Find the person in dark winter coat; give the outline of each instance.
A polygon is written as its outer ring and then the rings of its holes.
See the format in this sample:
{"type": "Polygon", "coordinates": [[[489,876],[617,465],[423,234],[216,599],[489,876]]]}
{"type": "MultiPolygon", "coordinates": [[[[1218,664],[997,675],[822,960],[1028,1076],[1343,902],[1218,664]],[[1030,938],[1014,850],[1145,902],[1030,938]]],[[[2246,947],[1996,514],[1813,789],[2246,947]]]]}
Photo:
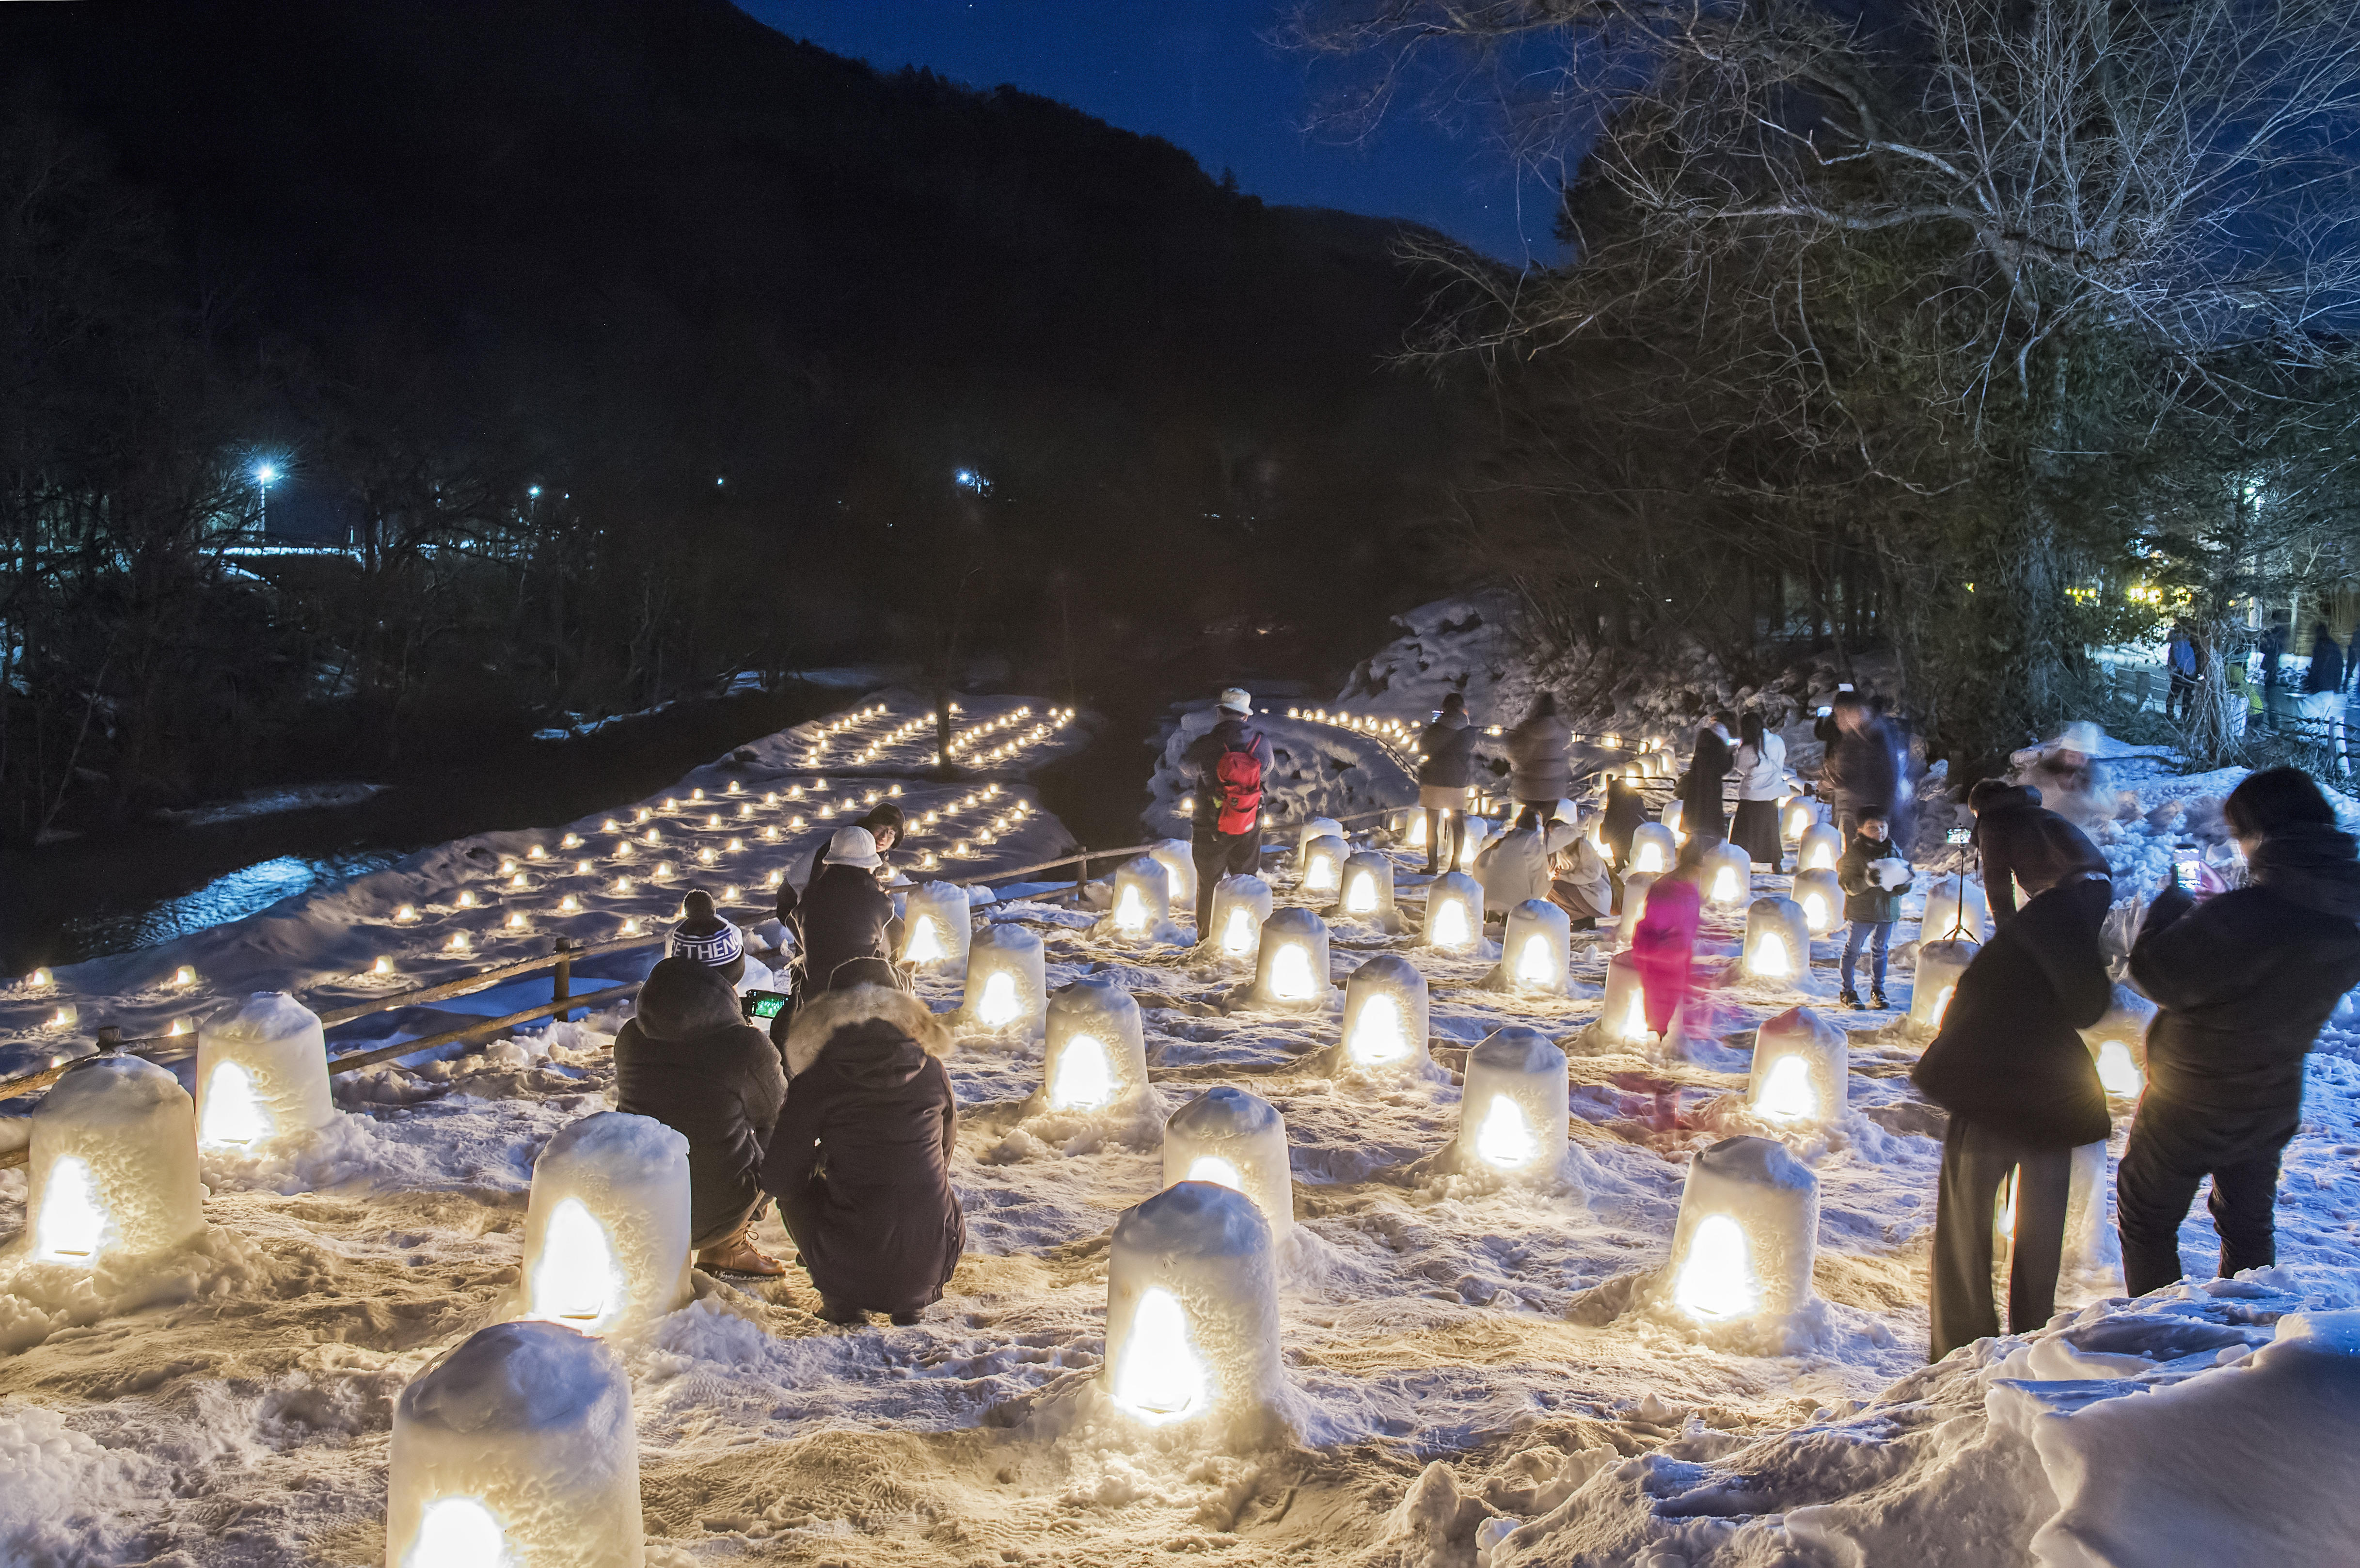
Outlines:
{"type": "Polygon", "coordinates": [[[1199,947],[1210,942],[1212,905],[1218,882],[1226,876],[1258,874],[1261,863],[1262,796],[1273,766],[1273,752],[1266,735],[1250,724],[1251,700],[1247,691],[1232,687],[1220,693],[1217,723],[1185,749],[1181,761],[1197,776],[1192,840],[1192,857],[1196,876],[1196,930],[1199,947]],[[1240,757],[1232,770],[1251,772],[1256,781],[1251,788],[1226,786],[1218,776],[1225,757],[1240,757]],[[1232,819],[1226,832],[1220,822],[1225,813],[1232,819]]]}
{"type": "Polygon", "coordinates": [[[2209,1175],[2222,1277],[2275,1262],[2274,1206],[2281,1152],[2300,1122],[2304,1060],[2338,998],[2360,982],[2360,862],[2316,785],[2297,768],[2278,768],[2250,775],[2228,798],[2224,813],[2247,858],[2252,884],[2197,902],[2175,882],[2156,898],[2131,955],[2131,975],[2159,1009],[2146,1037],[2147,1081],[2118,1171],[2118,1217],[2128,1291],[2140,1296],[2182,1278],[2178,1235],[2199,1184],[2209,1175]]]}
{"type": "Polygon", "coordinates": [[[866,984],[898,985],[900,976],[892,963],[889,929],[895,916],[891,898],[876,878],[880,862],[867,829],[849,827],[836,831],[829,845],[830,860],[814,880],[795,916],[804,978],[797,995],[807,999],[821,993],[866,984]]]}
{"type": "Polygon", "coordinates": [[[1425,873],[1431,877],[1443,866],[1457,866],[1463,857],[1466,833],[1465,819],[1476,766],[1474,748],[1478,733],[1466,713],[1463,695],[1454,692],[1446,695],[1440,713],[1422,735],[1417,747],[1423,758],[1418,770],[1419,803],[1425,813],[1428,855],[1425,873]],[[1446,858],[1438,866],[1444,822],[1450,823],[1451,842],[1446,858]]]}
{"type": "Polygon", "coordinates": [[[1512,789],[1521,807],[1517,826],[1540,827],[1553,818],[1557,805],[1571,790],[1571,731],[1558,713],[1555,694],[1545,691],[1539,695],[1529,716],[1507,734],[1505,742],[1512,766],[1512,789]]]}
{"type": "Polygon", "coordinates": [[[2064,818],[2042,806],[2038,789],[1984,779],[1971,789],[1967,802],[1976,820],[1971,839],[1980,856],[1988,904],[1995,927],[2016,915],[2016,886],[2030,889],[2052,886],[2076,871],[2109,876],[2108,862],[2086,834],[2064,818]]]}
{"type": "MultiPolygon", "coordinates": [[[[881,867],[883,858],[906,833],[906,815],[899,805],[888,800],[878,803],[853,824],[869,832],[881,867]]],[[[808,872],[802,877],[800,888],[793,875],[782,876],[776,898],[775,914],[783,925],[792,921],[795,909],[830,862],[834,836],[814,852],[808,872]]]]}
{"type": "Polygon", "coordinates": [[[2298,702],[2298,711],[2303,718],[2322,723],[2330,757],[2339,771],[2349,771],[2344,761],[2344,658],[2324,620],[2314,623],[2309,666],[2298,702]]]}
{"type": "Polygon", "coordinates": [[[1601,829],[1612,866],[1618,876],[1628,862],[1634,833],[1650,818],[1645,798],[1634,782],[1617,776],[1609,780],[1601,829]]]}
{"type": "Polygon", "coordinates": [[[2112,985],[2100,942],[2100,928],[2112,900],[2111,882],[2084,870],[2038,887],[2021,912],[1995,932],[1961,974],[1939,1028],[1910,1076],[1920,1093],[1950,1114],[1940,1175],[1932,1256],[1931,1360],[2000,1330],[1992,1288],[1994,1201],[2004,1181],[2015,1171],[2015,1225],[2008,1314],[2009,1331],[2022,1334],[2043,1325],[2051,1314],[2061,1258],[2073,1149],[2108,1138],[2111,1128],[2104,1094],[2079,1030],[2097,1022],[2112,1000],[2112,985]]]}
{"type": "Polygon", "coordinates": [[[613,1042],[617,1110],[657,1119],[688,1139],[692,1230],[698,1268],[776,1276],[783,1268],[754,1247],[748,1232],[763,1196],[759,1179],[764,1147],[786,1095],[779,1052],[763,1031],[744,1022],[736,993],[720,973],[692,958],[670,956],[658,964],[639,990],[634,1017],[625,1023],[613,1042]]]}
{"type": "Polygon", "coordinates": [[[1898,788],[1898,768],[1891,738],[1865,700],[1855,693],[1846,693],[1833,704],[1835,737],[1828,746],[1823,766],[1821,794],[1830,800],[1838,828],[1849,837],[1863,814],[1874,812],[1891,821],[1898,788]]]}
{"type": "Polygon", "coordinates": [[[1699,728],[1682,789],[1680,826],[1691,840],[1719,841],[1726,838],[1728,824],[1723,798],[1725,782],[1735,755],[1732,733],[1737,722],[1733,714],[1725,713],[1714,715],[1699,728]]]}
{"type": "Polygon", "coordinates": [[[1846,896],[1845,915],[1850,926],[1841,967],[1841,1001],[1856,1008],[1862,1004],[1854,985],[1855,966],[1864,943],[1873,950],[1872,1006],[1880,1009],[1888,1006],[1884,992],[1890,936],[1898,913],[1900,899],[1914,885],[1907,877],[1896,882],[1881,873],[1873,880],[1870,866],[1898,858],[1889,840],[1887,821],[1874,814],[1865,815],[1836,868],[1839,886],[1846,896]]]}
{"type": "Polygon", "coordinates": [[[802,1009],[788,1040],[790,1093],[761,1165],[762,1186],[778,1199],[783,1219],[823,1302],[821,1316],[838,1324],[857,1323],[873,1310],[906,1324],[939,1298],[963,1251],[965,1221],[947,1173],[956,1138],[957,1106],[943,1062],[953,1047],[948,1029],[913,996],[890,987],[862,985],[830,993],[802,1009]]]}

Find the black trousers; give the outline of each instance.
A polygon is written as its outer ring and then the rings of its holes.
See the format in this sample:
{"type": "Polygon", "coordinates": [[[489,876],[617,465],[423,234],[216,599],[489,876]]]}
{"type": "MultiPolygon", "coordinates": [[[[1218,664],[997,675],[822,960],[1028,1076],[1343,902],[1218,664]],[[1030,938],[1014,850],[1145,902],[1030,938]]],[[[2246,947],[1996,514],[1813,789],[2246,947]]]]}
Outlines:
{"type": "Polygon", "coordinates": [[[1429,872],[1437,866],[1446,871],[1455,868],[1462,858],[1465,847],[1467,811],[1462,808],[1446,813],[1437,808],[1425,808],[1424,814],[1427,831],[1429,872]],[[1449,842],[1448,854],[1441,852],[1447,816],[1449,842]]]}
{"type": "Polygon", "coordinates": [[[2184,1277],[2177,1237],[2202,1179],[2212,1180],[2209,1205],[2221,1245],[2218,1270],[2222,1278],[2275,1262],[2274,1207],[2282,1151],[2299,1126],[2299,1107],[2228,1117],[2182,1105],[2149,1094],[2141,1102],[2117,1175],[2117,1206],[2126,1287],[2134,1297],[2165,1287],[2184,1277]]]}
{"type": "Polygon", "coordinates": [[[1258,826],[1240,834],[1200,832],[1192,841],[1192,857],[1196,876],[1196,932],[1199,943],[1209,940],[1213,901],[1217,885],[1223,876],[1259,874],[1261,855],[1261,833],[1258,826]]]}
{"type": "Polygon", "coordinates": [[[2035,1148],[1985,1125],[1953,1115],[1945,1139],[1930,1269],[1932,1290],[1930,1360],[1939,1361],[1955,1348],[2000,1333],[1993,1280],[1996,1199],[2011,1171],[2016,1173],[2014,1238],[2008,1290],[2008,1330],[2020,1334],[2045,1325],[2054,1310],[2070,1184],[2071,1149],[2035,1148]]]}

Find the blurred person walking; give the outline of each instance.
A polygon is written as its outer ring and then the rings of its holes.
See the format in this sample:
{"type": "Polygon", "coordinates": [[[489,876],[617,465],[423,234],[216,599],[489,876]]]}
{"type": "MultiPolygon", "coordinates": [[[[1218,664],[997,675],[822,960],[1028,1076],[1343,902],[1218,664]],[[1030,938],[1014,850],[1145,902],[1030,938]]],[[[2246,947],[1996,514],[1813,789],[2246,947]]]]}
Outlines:
{"type": "Polygon", "coordinates": [[[1466,712],[1464,695],[1454,691],[1446,696],[1440,711],[1421,736],[1417,746],[1423,759],[1418,769],[1419,802],[1426,818],[1427,860],[1424,874],[1433,876],[1440,869],[1458,866],[1464,857],[1466,834],[1465,818],[1473,780],[1477,732],[1466,712]],[[1450,847],[1445,855],[1441,832],[1447,822],[1450,831],[1450,847]]]}

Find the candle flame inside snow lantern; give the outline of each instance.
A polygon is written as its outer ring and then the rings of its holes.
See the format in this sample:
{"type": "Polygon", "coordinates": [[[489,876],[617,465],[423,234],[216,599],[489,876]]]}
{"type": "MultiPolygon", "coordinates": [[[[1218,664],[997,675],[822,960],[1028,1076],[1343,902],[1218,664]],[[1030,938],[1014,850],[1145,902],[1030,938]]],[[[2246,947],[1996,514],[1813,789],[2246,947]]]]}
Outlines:
{"type": "Polygon", "coordinates": [[[1102,1111],[1142,1097],[1149,1089],[1141,1010],[1129,991],[1109,979],[1084,977],[1060,989],[1047,1001],[1042,1100],[1050,1111],[1086,1113],[1102,1111]]]}
{"type": "Polygon", "coordinates": [[[1480,884],[1466,873],[1454,871],[1438,876],[1428,885],[1426,909],[1419,940],[1420,945],[1449,951],[1468,951],[1480,942],[1484,922],[1484,895],[1480,884]]]}
{"type": "Polygon", "coordinates": [[[1221,1182],[1181,1181],[1122,1214],[1114,1227],[1109,1256],[1106,1350],[1100,1385],[1113,1404],[1146,1425],[1161,1427],[1214,1418],[1225,1421],[1235,1438],[1269,1422],[1282,1390],[1273,1234],[1260,1208],[1242,1192],[1221,1182]]]}
{"type": "Polygon", "coordinates": [[[1797,855],[1797,871],[1833,870],[1844,851],[1843,836],[1832,824],[1817,822],[1801,837],[1797,855]]]}
{"type": "Polygon", "coordinates": [[[1788,842],[1796,842],[1819,820],[1817,809],[1812,800],[1798,794],[1786,797],[1778,808],[1778,820],[1782,837],[1788,842]]]}
{"type": "Polygon", "coordinates": [[[1458,873],[1471,873],[1480,850],[1491,834],[1491,829],[1486,820],[1470,812],[1462,817],[1463,840],[1451,868],[1458,873]]]}
{"type": "Polygon", "coordinates": [[[523,1279],[518,1315],[562,1323],[587,1334],[601,1334],[642,1325],[685,1305],[690,1296],[691,1192],[687,1138],[661,1123],[642,1116],[601,1111],[571,1124],[553,1136],[536,1160],[523,1236],[523,1279]]]}
{"type": "Polygon", "coordinates": [[[1330,912],[1350,920],[1372,923],[1390,933],[1397,933],[1403,927],[1395,904],[1393,862],[1389,855],[1374,851],[1360,851],[1349,855],[1343,863],[1338,903],[1330,912]]]}
{"type": "Polygon", "coordinates": [[[1629,1048],[1642,1048],[1655,1041],[1656,1036],[1649,1027],[1640,971],[1631,953],[1616,953],[1608,963],[1602,1007],[1596,1025],[1603,1040],[1629,1048]]]}
{"type": "Polygon", "coordinates": [[[1656,872],[1633,872],[1623,878],[1621,911],[1618,916],[1613,946],[1618,952],[1628,948],[1633,942],[1637,925],[1643,917],[1648,891],[1662,876],[1656,872]]]}
{"type": "Polygon", "coordinates": [[[1729,909],[1746,901],[1752,891],[1752,861],[1747,853],[1724,840],[1707,849],[1699,858],[1702,889],[1708,902],[1729,909]]]}
{"type": "Polygon", "coordinates": [[[1045,1009],[1045,962],[1041,937],[1031,929],[1011,922],[991,923],[972,934],[968,950],[962,1007],[956,1018],[961,1027],[1000,1032],[1017,1029],[1029,1034],[1041,1028],[1045,1009]]]}
{"type": "Polygon", "coordinates": [[[1848,1035],[1805,1007],[1797,1007],[1766,1020],[1756,1031],[1748,1092],[1751,1110],[1766,1120],[1797,1126],[1829,1126],[1840,1120],[1848,1091],[1848,1035]]]}
{"type": "Polygon", "coordinates": [[[1536,898],[1521,901],[1508,911],[1500,968],[1494,977],[1497,987],[1529,996],[1564,996],[1567,992],[1571,923],[1566,910],[1549,900],[1536,898]]]}
{"type": "Polygon", "coordinates": [[[1340,836],[1324,835],[1308,842],[1299,853],[1297,864],[1300,884],[1304,891],[1331,893],[1340,888],[1341,868],[1349,850],[1340,836]]]}
{"type": "Polygon", "coordinates": [[[1164,1179],[1167,1187],[1186,1181],[1212,1181],[1242,1192],[1252,1201],[1269,1226],[1273,1247],[1284,1243],[1294,1228],[1292,1184],[1287,1138],[1283,1116],[1267,1100],[1226,1084],[1198,1094],[1171,1117],[1164,1133],[1164,1179]]]}
{"type": "Polygon", "coordinates": [[[1422,849],[1426,845],[1426,820],[1424,809],[1412,807],[1395,814],[1394,831],[1401,846],[1406,849],[1422,849]]]}
{"type": "Polygon", "coordinates": [[[1172,906],[1184,909],[1193,909],[1197,896],[1196,873],[1189,841],[1169,837],[1151,844],[1147,852],[1166,872],[1169,902],[1172,906]]]}
{"type": "Polygon", "coordinates": [[[1669,872],[1676,863],[1678,846],[1671,830],[1659,823],[1642,823],[1633,833],[1627,865],[1631,872],[1661,874],[1669,872]]]}
{"type": "Polygon", "coordinates": [[[1303,865],[1305,854],[1315,841],[1323,837],[1332,837],[1341,840],[1346,836],[1342,825],[1335,820],[1325,817],[1314,817],[1301,823],[1296,830],[1295,857],[1298,867],[1303,865]]]}
{"type": "Polygon", "coordinates": [[[199,1031],[196,1071],[198,1127],[201,1144],[208,1149],[264,1145],[326,1127],[334,1117],[322,1020],[284,992],[256,993],[232,1017],[206,1023],[199,1031]]]}
{"type": "Polygon", "coordinates": [[[1919,930],[1921,942],[1963,938],[1979,943],[1989,939],[1991,925],[1986,898],[1981,881],[1954,876],[1938,879],[1928,895],[1919,930]]]}
{"type": "Polygon", "coordinates": [[[1468,1054],[1456,1154],[1461,1171],[1489,1171],[1506,1176],[1547,1176],[1558,1171],[1567,1152],[1569,1095],[1567,1064],[1563,1051],[1537,1030],[1513,1025],[1492,1031],[1468,1054]]]}
{"type": "Polygon", "coordinates": [[[1922,942],[1918,949],[1908,1019],[1912,1030],[1926,1038],[1939,1032],[1957,983],[1980,949],[1977,943],[1961,940],[1922,942]]]}
{"type": "Polygon", "coordinates": [[[1688,834],[1684,829],[1684,802],[1676,798],[1667,802],[1659,811],[1658,822],[1670,832],[1677,842],[1683,844],[1687,842],[1688,834]]]}
{"type": "Polygon", "coordinates": [[[1836,928],[1842,919],[1844,897],[1833,869],[1797,870],[1792,880],[1792,898],[1804,911],[1807,924],[1813,934],[1823,934],[1836,928]]]}
{"type": "Polygon", "coordinates": [[[1363,964],[1347,979],[1339,1065],[1344,1070],[1368,1074],[1393,1074],[1417,1072],[1430,1061],[1428,1043],[1429,990],[1425,975],[1403,956],[1387,953],[1374,956],[1363,964]]]}
{"type": "Polygon", "coordinates": [[[1741,1137],[1721,1140],[1698,1155],[1690,1166],[1672,1242],[1669,1294],[1674,1306],[1699,1323],[1718,1327],[1759,1317],[1781,1317],[1800,1311],[1809,1299],[1819,1205],[1815,1175],[1779,1142],[1765,1138],[1741,1137]]]}
{"type": "Polygon", "coordinates": [[[2080,1032],[2092,1054],[2103,1086],[2110,1097],[2135,1102],[2143,1091],[2147,1032],[2158,1010],[2153,1003],[2126,985],[2115,985],[2110,1007],[2096,1023],[2080,1032]]]}
{"type": "Polygon", "coordinates": [[[1101,940],[1137,942],[1180,942],[1187,940],[1170,919],[1169,878],[1164,864],[1150,855],[1139,855],[1123,863],[1114,873],[1110,912],[1092,928],[1091,935],[1101,940]]]}
{"type": "Polygon", "coordinates": [[[1235,875],[1223,877],[1216,886],[1211,911],[1212,941],[1224,959],[1237,961],[1259,952],[1262,926],[1271,914],[1273,899],[1270,887],[1258,877],[1235,875]]]}
{"type": "Polygon", "coordinates": [[[553,1323],[504,1323],[478,1331],[412,1381],[396,1402],[390,1451],[386,1560],[390,1568],[639,1568],[644,1560],[638,1454],[628,1380],[606,1344],[553,1323]]]}
{"type": "Polygon", "coordinates": [[[1251,996],[1255,1005],[1303,1009],[1323,1008],[1329,997],[1329,935],[1325,922],[1308,909],[1291,908],[1276,911],[1262,922],[1256,976],[1251,996]]]}
{"type": "Polygon", "coordinates": [[[966,967],[972,928],[968,898],[964,887],[934,880],[911,889],[905,899],[901,958],[925,972],[944,972],[966,967]]]}
{"type": "Polygon", "coordinates": [[[1743,973],[1754,979],[1797,984],[1808,977],[1810,933],[1806,912],[1792,898],[1773,896],[1756,899],[1749,906],[1743,952],[1743,973]]]}
{"type": "Polygon", "coordinates": [[[36,1261],[80,1269],[163,1252],[182,1245],[203,1231],[193,1102],[169,1072],[136,1057],[106,1055],[80,1063],[61,1077],[30,1116],[26,1236],[11,1249],[36,1261]]]}

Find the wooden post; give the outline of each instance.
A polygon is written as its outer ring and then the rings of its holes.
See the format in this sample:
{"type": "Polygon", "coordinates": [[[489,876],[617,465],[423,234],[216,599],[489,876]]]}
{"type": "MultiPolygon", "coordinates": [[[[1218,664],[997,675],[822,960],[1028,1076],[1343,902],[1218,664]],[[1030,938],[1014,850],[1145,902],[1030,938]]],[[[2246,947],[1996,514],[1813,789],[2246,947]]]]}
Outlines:
{"type": "Polygon", "coordinates": [[[99,1053],[103,1054],[115,1052],[122,1048],[123,1042],[122,1029],[118,1026],[108,1025],[99,1028],[96,1032],[95,1042],[99,1053]]]}
{"type": "Polygon", "coordinates": [[[1084,904],[1084,888],[1088,879],[1088,856],[1086,851],[1076,861],[1076,876],[1072,896],[1075,907],[1079,909],[1084,904]]]}
{"type": "MultiPolygon", "coordinates": [[[[572,946],[569,937],[560,936],[555,939],[556,958],[554,965],[552,1002],[564,1004],[570,998],[570,953],[572,946]]],[[[570,1010],[561,1006],[556,1017],[560,1022],[570,1021],[570,1010]]]]}

